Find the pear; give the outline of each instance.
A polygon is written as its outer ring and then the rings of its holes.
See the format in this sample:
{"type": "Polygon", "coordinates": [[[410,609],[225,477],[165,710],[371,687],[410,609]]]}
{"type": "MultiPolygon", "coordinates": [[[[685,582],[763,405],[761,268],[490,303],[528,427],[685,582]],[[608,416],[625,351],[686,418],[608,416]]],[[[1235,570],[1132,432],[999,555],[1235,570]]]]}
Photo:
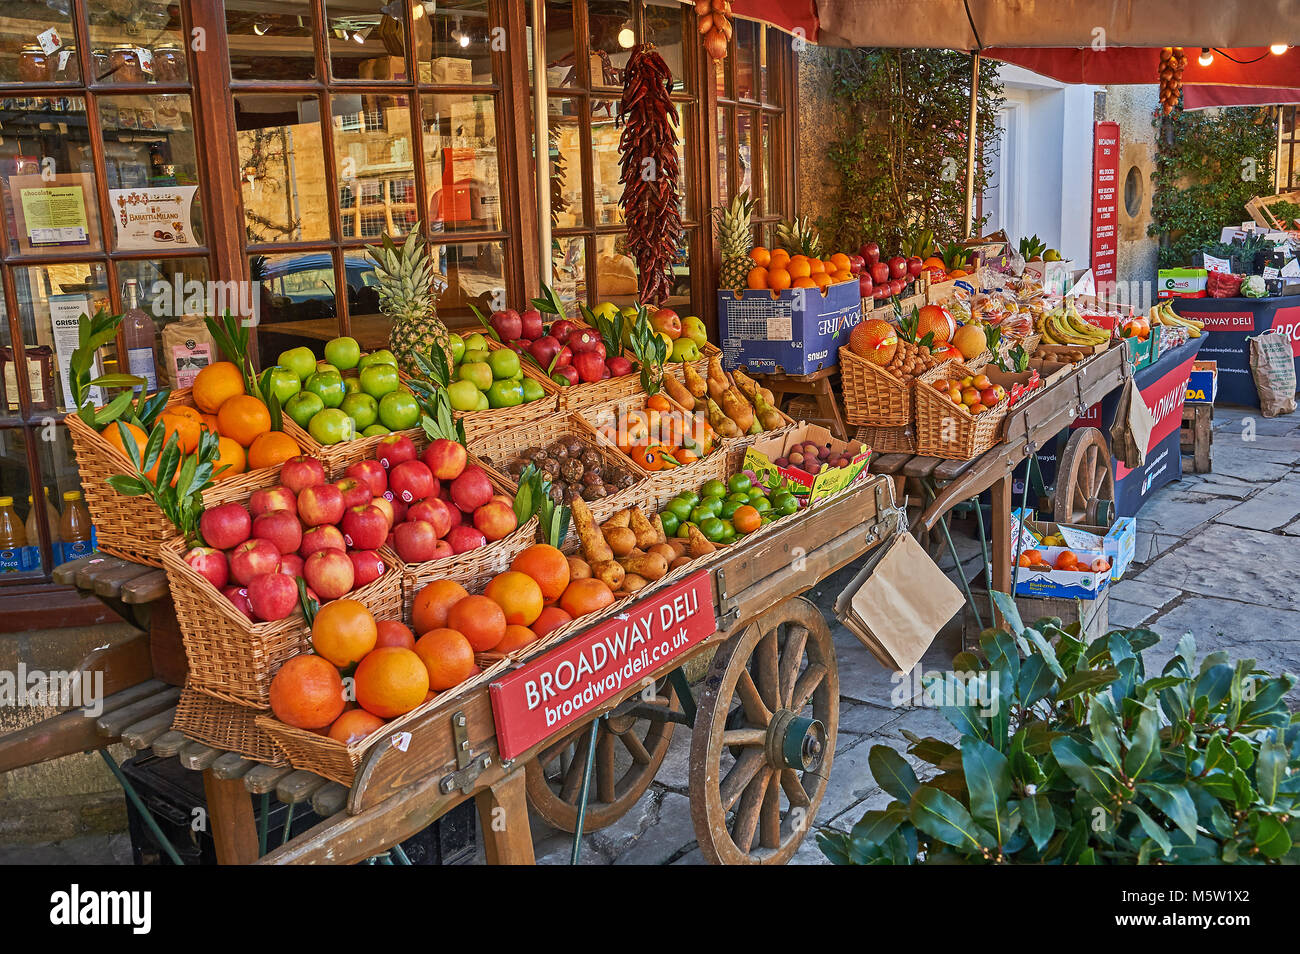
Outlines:
{"type": "Polygon", "coordinates": [[[757,413],[757,418],[764,430],[774,430],[784,426],[785,420],[777,410],[765,399],[761,393],[756,393],[754,397],[754,403],[757,413]]]}
{"type": "Polygon", "coordinates": [[[707,405],[709,422],[716,432],[724,438],[732,438],[741,436],[741,431],[738,427],[736,422],[726,415],[721,408],[713,399],[709,399],[707,405]]]}
{"type": "Polygon", "coordinates": [[[733,387],[725,389],[719,401],[720,406],[726,415],[733,420],[742,432],[748,432],[755,421],[754,410],[739,391],[733,387]]]}
{"type": "Polygon", "coordinates": [[[682,365],[683,369],[686,385],[691,394],[698,398],[704,398],[708,393],[707,384],[692,364],[687,363],[682,365]]]}

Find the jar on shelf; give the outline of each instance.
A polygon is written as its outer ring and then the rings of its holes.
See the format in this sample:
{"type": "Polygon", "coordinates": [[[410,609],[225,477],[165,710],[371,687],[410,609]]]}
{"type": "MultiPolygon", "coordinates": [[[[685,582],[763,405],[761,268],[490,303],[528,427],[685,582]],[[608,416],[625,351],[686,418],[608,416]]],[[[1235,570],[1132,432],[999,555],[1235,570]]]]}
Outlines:
{"type": "Polygon", "coordinates": [[[133,46],[125,43],[116,45],[110,50],[108,68],[109,76],[104,79],[109,82],[121,84],[140,84],[146,82],[145,74],[142,68],[139,50],[133,46]]]}
{"type": "Polygon", "coordinates": [[[80,79],[80,69],[76,47],[71,45],[66,45],[50,56],[50,80],[57,82],[65,82],[76,81],[80,79]]]}
{"type": "Polygon", "coordinates": [[[91,50],[91,82],[111,82],[112,78],[107,75],[110,69],[110,58],[108,52],[100,47],[91,50]]]}
{"type": "Polygon", "coordinates": [[[159,83],[183,83],[186,79],[186,66],[183,52],[179,44],[174,42],[168,42],[156,46],[153,50],[153,60],[154,80],[159,83]]]}
{"type": "Polygon", "coordinates": [[[50,77],[50,58],[39,45],[24,46],[19,52],[18,71],[18,81],[25,83],[42,84],[48,82],[50,77]]]}

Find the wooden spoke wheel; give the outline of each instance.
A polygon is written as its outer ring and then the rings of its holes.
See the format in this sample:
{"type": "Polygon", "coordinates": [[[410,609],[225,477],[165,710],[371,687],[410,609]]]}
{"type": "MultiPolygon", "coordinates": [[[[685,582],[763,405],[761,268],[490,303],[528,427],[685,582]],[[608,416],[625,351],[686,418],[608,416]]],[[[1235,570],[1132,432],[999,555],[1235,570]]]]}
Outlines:
{"type": "Polygon", "coordinates": [[[1054,501],[1054,517],[1058,524],[1108,526],[1115,512],[1115,489],[1110,450],[1103,435],[1097,428],[1076,429],[1069,439],[1058,468],[1054,501]]]}
{"type": "Polygon", "coordinates": [[[699,846],[706,859],[715,864],[784,864],[793,856],[811,826],[824,794],[832,763],[838,719],[838,672],[830,632],[820,612],[804,598],[794,598],[770,609],[720,647],[702,688],[692,739],[690,781],[691,812],[699,846]]]}
{"type": "MultiPolygon", "coordinates": [[[[675,723],[664,716],[675,708],[676,694],[671,687],[657,686],[652,700],[637,694],[598,722],[596,748],[583,832],[595,831],[613,824],[631,808],[650,785],[667,752],[675,723]]],[[[530,806],[553,827],[569,832],[576,831],[583,772],[592,728],[590,724],[545,747],[526,767],[526,789],[530,806]]]]}

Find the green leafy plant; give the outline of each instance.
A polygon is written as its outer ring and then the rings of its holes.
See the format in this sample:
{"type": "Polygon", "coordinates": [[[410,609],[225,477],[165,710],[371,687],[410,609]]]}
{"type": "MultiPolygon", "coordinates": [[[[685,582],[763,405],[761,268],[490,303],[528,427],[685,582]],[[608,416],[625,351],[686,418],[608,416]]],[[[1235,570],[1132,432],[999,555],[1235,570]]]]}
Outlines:
{"type": "Polygon", "coordinates": [[[534,515],[538,516],[545,542],[558,548],[567,535],[571,520],[571,511],[569,507],[561,504],[557,505],[550,493],[552,484],[548,476],[530,462],[522,471],[519,478],[519,489],[515,496],[513,505],[517,521],[522,525],[534,515]]]}
{"type": "MultiPolygon", "coordinates": [[[[143,392],[144,378],[124,373],[100,375],[92,379],[95,357],[99,349],[114,339],[124,315],[97,310],[93,318],[83,313],[78,320],[78,346],[70,356],[69,385],[78,416],[89,426],[98,430],[125,415],[130,419],[136,417],[143,408],[153,406],[143,392]],[[90,399],[90,391],[92,387],[141,389],[138,394],[130,390],[118,394],[103,407],[96,409],[90,399]]],[[[166,404],[166,391],[159,407],[166,404]]]]}
{"type": "Polygon", "coordinates": [[[602,315],[596,315],[584,304],[580,304],[579,308],[584,320],[599,332],[609,357],[613,357],[622,353],[623,345],[627,332],[627,318],[621,312],[617,312],[612,319],[602,315]]]}
{"type": "Polygon", "coordinates": [[[564,304],[555,289],[543,283],[541,297],[529,300],[531,305],[543,314],[550,314],[558,317],[564,314],[564,304]]]}
{"type": "Polygon", "coordinates": [[[630,338],[630,348],[635,356],[640,369],[640,379],[643,391],[648,395],[655,395],[662,387],[663,366],[668,356],[667,342],[653,329],[646,310],[639,303],[636,307],[637,313],[630,338]]]}
{"type": "Polygon", "coordinates": [[[466,438],[463,421],[455,417],[446,389],[450,382],[450,368],[446,354],[441,348],[434,347],[424,354],[416,352],[412,355],[417,369],[424,379],[412,377],[406,382],[422,409],[421,426],[430,440],[445,439],[453,440],[464,445],[466,438]]]}
{"type": "Polygon", "coordinates": [[[252,357],[249,351],[250,341],[249,325],[241,319],[234,317],[227,308],[220,319],[205,315],[204,321],[220,351],[239,368],[244,379],[246,392],[251,395],[259,396],[266,405],[270,415],[272,430],[282,430],[282,408],[271,384],[272,367],[265,369],[260,375],[256,374],[252,357]]]}
{"type": "Polygon", "coordinates": [[[876,781],[895,799],[883,809],[866,813],[849,834],[821,831],[817,842],[832,861],[845,864],[973,863],[1186,864],[1299,862],[1300,723],[1294,723],[1284,697],[1297,682],[1293,675],[1271,676],[1256,669],[1254,660],[1231,661],[1225,652],[1213,652],[1197,662],[1195,641],[1187,634],[1158,675],[1147,674],[1143,655],[1160,637],[1145,629],[1116,630],[1090,642],[1080,638],[1077,623],[1065,627],[1055,618],[1024,625],[1011,598],[994,594],[1007,628],[986,630],[980,639],[981,655],[959,653],[950,672],[923,679],[928,694],[962,735],[958,746],[908,733],[908,754],[934,766],[938,774],[922,782],[902,755],[887,746],[873,746],[868,761],[876,781]]]}
{"type": "Polygon", "coordinates": [[[124,447],[135,471],[135,475],[119,474],[110,475],[106,480],[117,492],[126,496],[149,496],[178,531],[189,541],[197,539],[199,519],[203,511],[202,492],[213,480],[215,463],[219,456],[219,437],[207,429],[201,430],[198,447],[191,455],[180,452],[178,433],[167,435],[165,425],[160,422],[153,425],[142,451],[120,419],[116,424],[124,447]],[[148,476],[156,464],[158,469],[152,478],[148,476]]]}

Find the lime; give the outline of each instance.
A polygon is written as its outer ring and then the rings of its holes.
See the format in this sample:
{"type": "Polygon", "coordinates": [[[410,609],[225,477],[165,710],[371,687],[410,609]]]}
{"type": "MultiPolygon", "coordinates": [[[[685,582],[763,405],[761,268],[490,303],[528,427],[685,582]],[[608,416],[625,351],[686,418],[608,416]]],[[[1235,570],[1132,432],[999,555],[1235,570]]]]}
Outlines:
{"type": "Polygon", "coordinates": [[[680,524],[675,535],[676,537],[684,539],[689,537],[689,528],[696,525],[688,521],[680,524]]]}
{"type": "Polygon", "coordinates": [[[774,510],[782,516],[793,514],[798,510],[798,503],[794,495],[787,492],[783,492],[776,495],[771,502],[774,510]]]}
{"type": "Polygon", "coordinates": [[[713,496],[721,498],[726,495],[727,489],[721,480],[713,479],[706,482],[701,488],[701,495],[705,497],[713,496]]]}
{"type": "Polygon", "coordinates": [[[679,523],[689,520],[691,511],[694,505],[688,499],[679,496],[670,501],[663,511],[664,514],[671,514],[675,519],[679,523]]]}
{"type": "Polygon", "coordinates": [[[700,501],[700,495],[690,491],[684,491],[678,495],[678,499],[682,499],[687,500],[692,508],[698,505],[700,501]]]}
{"type": "Polygon", "coordinates": [[[392,432],[381,424],[376,423],[370,425],[363,429],[362,436],[367,437],[391,433],[392,432]]]}
{"type": "Polygon", "coordinates": [[[728,488],[732,493],[746,492],[752,488],[753,484],[749,476],[743,473],[738,473],[730,477],[727,483],[728,488]]]}
{"type": "Polygon", "coordinates": [[[726,520],[730,519],[740,507],[746,504],[730,498],[728,498],[724,503],[720,511],[720,517],[726,520]]]}
{"type": "Polygon", "coordinates": [[[767,499],[767,494],[761,487],[752,487],[747,494],[748,501],[751,503],[761,499],[767,499]]]}
{"type": "Polygon", "coordinates": [[[773,503],[766,498],[762,498],[752,502],[751,506],[762,515],[773,511],[773,503]]]}
{"type": "Polygon", "coordinates": [[[680,522],[676,514],[670,511],[666,510],[660,514],[660,520],[662,524],[665,535],[672,536],[677,532],[680,522]]]}
{"type": "Polygon", "coordinates": [[[723,521],[715,517],[709,517],[700,522],[699,526],[700,532],[711,542],[719,542],[725,534],[726,526],[723,521]]]}
{"type": "Polygon", "coordinates": [[[739,503],[749,503],[749,498],[747,494],[742,492],[732,492],[727,495],[726,500],[739,503]]]}

